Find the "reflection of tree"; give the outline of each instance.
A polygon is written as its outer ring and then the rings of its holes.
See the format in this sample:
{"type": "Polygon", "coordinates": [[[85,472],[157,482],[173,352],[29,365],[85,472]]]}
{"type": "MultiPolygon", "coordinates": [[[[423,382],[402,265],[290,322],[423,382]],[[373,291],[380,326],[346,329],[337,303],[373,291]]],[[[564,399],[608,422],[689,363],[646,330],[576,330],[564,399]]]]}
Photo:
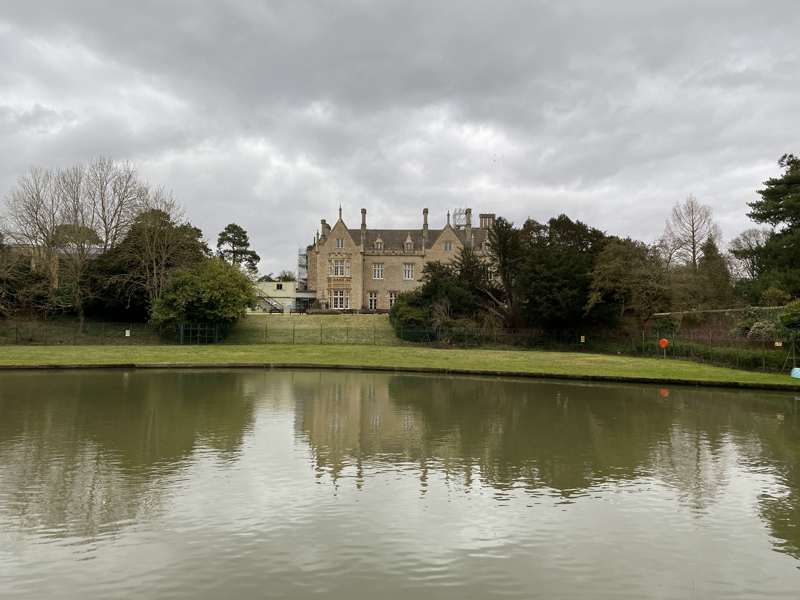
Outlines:
{"type": "Polygon", "coordinates": [[[337,476],[350,465],[361,474],[365,465],[416,463],[422,479],[434,468],[469,483],[475,477],[498,490],[520,485],[531,491],[548,487],[567,497],[580,494],[593,484],[652,477],[674,488],[680,501],[699,515],[717,501],[739,471],[763,468],[783,481],[783,491],[761,497],[762,514],[787,551],[797,556],[800,543],[800,415],[781,395],[709,389],[676,388],[664,399],[653,386],[622,386],[476,378],[350,373],[296,374],[297,427],[309,440],[318,470],[337,476]]]}
{"type": "Polygon", "coordinates": [[[761,513],[772,533],[779,540],[776,545],[782,550],[800,559],[800,400],[781,394],[705,390],[701,391],[690,390],[675,396],[676,419],[668,453],[673,466],[667,476],[672,476],[675,484],[694,508],[701,509],[727,485],[727,476],[744,469],[774,476],[775,483],[760,493],[759,504],[761,513]]]}
{"type": "Polygon", "coordinates": [[[433,451],[443,444],[452,445],[466,466],[478,468],[483,480],[494,486],[507,487],[520,481],[532,489],[545,486],[569,495],[601,480],[635,477],[646,463],[654,440],[666,436],[672,420],[671,405],[667,402],[645,402],[653,397],[652,389],[636,386],[607,388],[601,386],[567,385],[533,381],[415,377],[393,379],[390,383],[392,398],[398,403],[413,406],[424,415],[425,437],[433,451]]]}
{"type": "Polygon", "coordinates": [[[106,529],[112,529],[143,511],[156,511],[164,487],[153,484],[177,472],[198,446],[206,446],[222,456],[235,455],[253,418],[252,398],[246,393],[247,375],[231,372],[108,372],[30,373],[5,374],[0,395],[0,484],[16,514],[29,527],[66,527],[65,534],[94,535],[106,529]]]}
{"type": "Polygon", "coordinates": [[[761,500],[762,514],[769,524],[773,535],[779,540],[777,546],[800,560],[800,396],[792,400],[788,400],[780,406],[771,406],[750,422],[761,449],[760,455],[753,453],[750,458],[758,469],[766,467],[771,471],[777,471],[782,484],[780,488],[763,494],[761,500]]]}

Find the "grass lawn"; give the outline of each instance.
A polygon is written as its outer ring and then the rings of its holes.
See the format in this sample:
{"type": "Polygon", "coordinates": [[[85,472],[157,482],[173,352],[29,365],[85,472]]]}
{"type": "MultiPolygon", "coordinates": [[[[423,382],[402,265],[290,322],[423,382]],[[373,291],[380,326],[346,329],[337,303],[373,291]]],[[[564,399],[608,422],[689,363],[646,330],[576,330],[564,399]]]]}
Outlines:
{"type": "Polygon", "coordinates": [[[294,314],[290,315],[278,314],[250,314],[233,325],[224,343],[234,344],[285,343],[312,344],[316,343],[393,344],[399,343],[386,314],[362,314],[320,315],[294,314]]]}
{"type": "Polygon", "coordinates": [[[70,365],[181,365],[285,365],[298,364],[378,367],[408,369],[438,369],[454,371],[531,374],[615,378],[645,381],[758,385],[771,386],[784,386],[788,389],[800,389],[800,381],[791,379],[788,375],[752,372],[705,365],[682,360],[632,357],[581,353],[472,349],[439,349],[411,346],[351,345],[305,345],[264,344],[258,345],[170,346],[0,346],[0,366],[70,365]]]}

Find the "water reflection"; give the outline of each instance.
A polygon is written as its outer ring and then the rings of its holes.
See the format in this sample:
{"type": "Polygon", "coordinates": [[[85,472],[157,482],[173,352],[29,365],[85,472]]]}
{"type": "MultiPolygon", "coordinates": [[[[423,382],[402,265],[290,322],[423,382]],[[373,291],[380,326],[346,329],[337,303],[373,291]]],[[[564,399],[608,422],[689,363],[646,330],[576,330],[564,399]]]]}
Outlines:
{"type": "Polygon", "coordinates": [[[88,373],[20,373],[4,375],[0,393],[0,459],[4,509],[13,512],[26,528],[38,528],[53,536],[92,536],[147,517],[161,507],[165,485],[197,451],[214,450],[222,460],[234,460],[254,415],[253,394],[247,391],[247,380],[234,373],[217,373],[213,378],[199,372],[126,373],[105,371],[88,373]]]}
{"type": "Polygon", "coordinates": [[[653,387],[335,371],[180,371],[0,373],[0,586],[20,597],[261,597],[265,588],[275,597],[406,597],[414,593],[442,597],[509,595],[624,597],[661,596],[794,597],[800,578],[800,401],[791,394],[653,387]]]}
{"type": "Polygon", "coordinates": [[[759,505],[782,549],[800,558],[800,400],[792,395],[674,387],[666,397],[653,386],[624,386],[478,378],[342,373],[299,373],[294,375],[294,389],[298,399],[297,426],[313,449],[316,468],[331,475],[335,481],[348,466],[357,468],[356,486],[363,485],[364,464],[414,464],[424,493],[430,468],[440,470],[470,486],[475,478],[497,490],[521,487],[533,494],[553,490],[566,499],[585,495],[590,487],[605,483],[652,478],[675,487],[682,501],[692,510],[703,511],[731,486],[731,480],[740,469],[768,472],[775,480],[764,484],[759,505]]]}

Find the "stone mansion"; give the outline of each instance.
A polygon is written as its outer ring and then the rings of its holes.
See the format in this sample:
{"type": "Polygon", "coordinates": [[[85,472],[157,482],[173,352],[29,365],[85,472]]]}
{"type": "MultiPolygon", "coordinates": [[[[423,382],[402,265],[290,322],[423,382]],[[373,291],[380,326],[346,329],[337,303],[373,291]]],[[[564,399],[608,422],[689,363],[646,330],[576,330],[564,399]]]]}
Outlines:
{"type": "Polygon", "coordinates": [[[305,283],[309,292],[313,292],[322,309],[388,311],[399,293],[412,290],[420,284],[423,268],[426,263],[437,261],[444,263],[452,262],[464,246],[472,247],[478,254],[485,254],[489,229],[494,224],[495,214],[481,214],[476,228],[472,224],[471,209],[465,209],[460,223],[451,225],[449,212],[444,229],[428,229],[428,208],[422,210],[422,226],[418,229],[367,229],[366,209],[361,209],[361,229],[350,230],[342,219],[340,207],[338,221],[331,227],[324,218],[313,242],[306,250],[307,279],[305,283]]]}

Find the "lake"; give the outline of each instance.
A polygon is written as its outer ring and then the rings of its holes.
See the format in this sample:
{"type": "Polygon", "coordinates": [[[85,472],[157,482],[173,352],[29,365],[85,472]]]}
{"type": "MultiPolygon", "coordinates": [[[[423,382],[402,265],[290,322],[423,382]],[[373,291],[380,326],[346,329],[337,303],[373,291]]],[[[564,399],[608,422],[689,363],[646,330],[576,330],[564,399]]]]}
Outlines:
{"type": "Polygon", "coordinates": [[[791,393],[345,371],[253,370],[120,370],[0,372],[0,596],[4,598],[410,598],[798,598],[800,594],[800,398],[791,393]]]}

